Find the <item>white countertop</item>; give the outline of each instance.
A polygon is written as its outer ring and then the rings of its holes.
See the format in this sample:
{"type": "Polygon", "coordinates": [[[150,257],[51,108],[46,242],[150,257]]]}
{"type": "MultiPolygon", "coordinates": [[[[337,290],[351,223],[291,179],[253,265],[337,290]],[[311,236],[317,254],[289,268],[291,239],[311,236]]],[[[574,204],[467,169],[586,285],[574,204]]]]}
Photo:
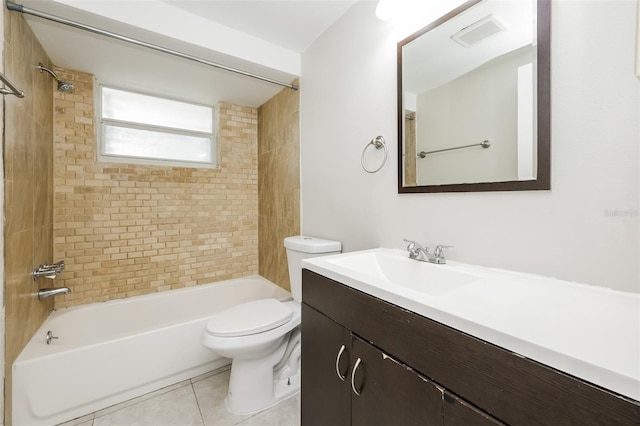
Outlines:
{"type": "Polygon", "coordinates": [[[364,271],[360,273],[330,261],[337,258],[367,252],[379,252],[407,257],[405,251],[382,248],[307,259],[302,262],[304,268],[499,346],[640,402],[640,294],[619,291],[528,274],[451,262],[436,267],[482,276],[479,280],[438,296],[430,295],[405,287],[392,287],[364,271]]]}

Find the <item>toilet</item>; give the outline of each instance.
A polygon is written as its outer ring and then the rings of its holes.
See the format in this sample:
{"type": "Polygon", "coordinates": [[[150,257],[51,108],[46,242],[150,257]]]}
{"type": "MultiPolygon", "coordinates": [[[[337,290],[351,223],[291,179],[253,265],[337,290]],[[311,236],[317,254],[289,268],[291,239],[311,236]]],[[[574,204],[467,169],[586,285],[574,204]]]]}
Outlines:
{"type": "Polygon", "coordinates": [[[251,414],[265,409],[298,392],[300,388],[300,333],[302,289],[302,259],[340,253],[341,249],[340,242],[304,236],[292,236],[284,240],[287,256],[292,296],[293,300],[281,301],[272,298],[256,300],[237,305],[213,316],[207,323],[201,338],[203,345],[222,356],[232,359],[229,389],[225,401],[226,409],[235,414],[251,414]]]}

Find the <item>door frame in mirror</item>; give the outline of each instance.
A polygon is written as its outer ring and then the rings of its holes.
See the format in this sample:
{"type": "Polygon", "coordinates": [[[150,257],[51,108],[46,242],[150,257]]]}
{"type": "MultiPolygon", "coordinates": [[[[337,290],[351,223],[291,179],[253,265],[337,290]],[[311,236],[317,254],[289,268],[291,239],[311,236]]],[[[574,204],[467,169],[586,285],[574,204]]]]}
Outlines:
{"type": "Polygon", "coordinates": [[[426,193],[459,192],[514,191],[543,190],[549,190],[551,185],[550,149],[551,127],[550,129],[551,111],[550,98],[551,94],[550,81],[550,61],[551,55],[550,48],[551,0],[537,0],[536,10],[537,16],[537,59],[536,63],[537,73],[537,170],[536,179],[532,180],[452,184],[408,186],[403,186],[404,172],[404,162],[403,158],[404,146],[404,134],[403,130],[405,113],[403,99],[402,68],[403,64],[402,51],[403,46],[423,35],[475,5],[484,0],[469,0],[457,8],[403,40],[397,44],[397,91],[398,106],[397,110],[398,140],[398,193],[426,193]]]}

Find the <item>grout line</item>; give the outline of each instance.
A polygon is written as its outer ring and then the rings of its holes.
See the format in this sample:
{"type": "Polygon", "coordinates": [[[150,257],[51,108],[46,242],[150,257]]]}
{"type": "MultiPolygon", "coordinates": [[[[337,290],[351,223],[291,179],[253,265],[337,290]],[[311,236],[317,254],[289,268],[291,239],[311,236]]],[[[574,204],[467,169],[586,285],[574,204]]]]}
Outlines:
{"type": "Polygon", "coordinates": [[[91,421],[92,426],[95,419],[95,413],[90,413],[70,420],[62,423],[58,424],[58,426],[64,425],[65,426],[74,426],[85,423],[90,420],[92,420],[91,421]]]}
{"type": "Polygon", "coordinates": [[[192,378],[188,380],[190,380],[192,384],[209,378],[227,371],[230,370],[231,366],[230,364],[202,374],[192,378]]]}
{"type": "Polygon", "coordinates": [[[202,409],[200,406],[200,402],[197,395],[192,381],[190,384],[198,409],[202,423],[203,426],[205,426],[206,425],[202,409]]]}
{"type": "Polygon", "coordinates": [[[191,384],[190,380],[188,379],[179,382],[134,398],[122,402],[97,411],[94,414],[94,420],[100,417],[114,413],[121,410],[143,402],[155,397],[178,389],[191,384]]]}

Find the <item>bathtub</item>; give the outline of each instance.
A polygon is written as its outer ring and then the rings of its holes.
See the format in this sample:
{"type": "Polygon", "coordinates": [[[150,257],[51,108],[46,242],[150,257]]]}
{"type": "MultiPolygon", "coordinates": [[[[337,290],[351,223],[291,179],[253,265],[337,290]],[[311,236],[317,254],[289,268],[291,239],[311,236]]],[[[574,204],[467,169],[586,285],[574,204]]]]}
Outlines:
{"type": "Polygon", "coordinates": [[[291,299],[290,293],[258,275],[244,278],[125,299],[63,309],[52,312],[18,357],[13,365],[13,425],[52,425],[73,419],[229,364],[230,360],[218,356],[200,344],[200,335],[209,317],[231,306],[251,300],[272,297],[281,300],[291,299]],[[46,345],[45,340],[48,331],[59,338],[46,345]]]}

